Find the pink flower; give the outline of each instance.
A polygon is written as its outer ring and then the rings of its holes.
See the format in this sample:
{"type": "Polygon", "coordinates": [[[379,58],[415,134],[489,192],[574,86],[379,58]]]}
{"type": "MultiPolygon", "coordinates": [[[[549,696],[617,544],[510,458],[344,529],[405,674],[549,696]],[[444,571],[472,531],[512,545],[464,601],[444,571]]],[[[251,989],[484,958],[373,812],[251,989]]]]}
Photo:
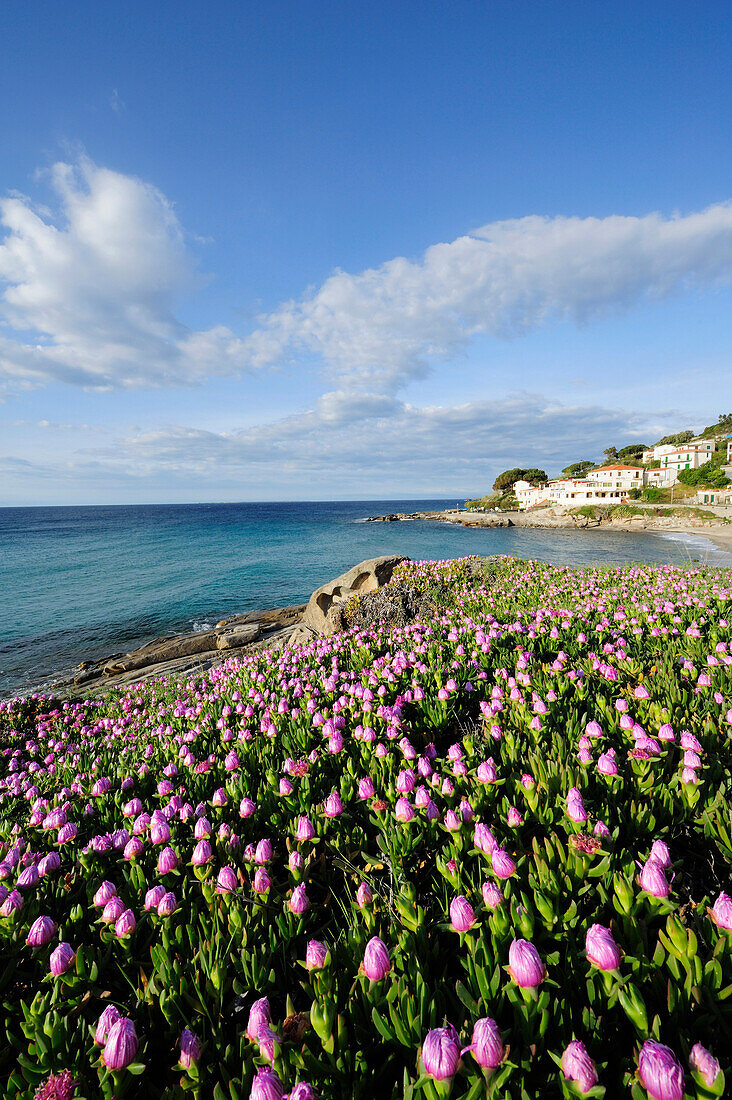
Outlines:
{"type": "Polygon", "coordinates": [[[425,1038],[422,1049],[422,1062],[426,1073],[434,1079],[440,1081],[452,1078],[458,1070],[460,1063],[460,1050],[457,1034],[454,1028],[448,1024],[447,1026],[430,1030],[425,1038]]]}
{"type": "Polygon", "coordinates": [[[256,806],[254,802],[249,798],[246,797],[241,800],[239,808],[239,813],[241,818],[246,818],[250,816],[255,812],[256,806]]]}
{"type": "Polygon", "coordinates": [[[388,950],[384,942],[378,937],[372,937],[366,947],[362,966],[365,974],[371,981],[381,981],[391,969],[391,963],[388,950]]]}
{"type": "Polygon", "coordinates": [[[271,880],[269,874],[263,866],[258,866],[255,872],[253,883],[253,888],[256,893],[261,894],[266,894],[271,886],[271,880]]]}
{"type": "Polygon", "coordinates": [[[474,828],[474,841],[475,847],[489,854],[499,848],[498,844],[490,829],[485,824],[477,823],[474,828]]]}
{"type": "Polygon", "coordinates": [[[621,956],[620,950],[609,929],[599,924],[593,924],[588,929],[586,935],[585,949],[588,960],[603,971],[612,971],[618,968],[621,956]]]}
{"type": "Polygon", "coordinates": [[[363,881],[359,886],[357,892],[357,903],[360,908],[363,908],[368,905],[373,901],[373,894],[368,884],[363,881]]]}
{"type": "Polygon", "coordinates": [[[309,908],[310,904],[304,885],[299,885],[294,888],[291,898],[288,903],[290,910],[295,914],[302,914],[309,908]]]}
{"type": "Polygon", "coordinates": [[[202,1051],[202,1045],[195,1033],[186,1028],[182,1031],[180,1041],[180,1064],[185,1068],[189,1068],[193,1065],[200,1059],[202,1051]]]}
{"type": "Polygon", "coordinates": [[[469,902],[462,894],[453,899],[450,905],[450,912],[451,924],[454,931],[461,933],[467,932],[475,923],[475,914],[473,909],[469,902]]]}
{"type": "Polygon", "coordinates": [[[413,819],[415,815],[414,809],[406,798],[399,798],[396,803],[395,810],[395,818],[401,823],[407,823],[413,819]]]}
{"type": "Polygon", "coordinates": [[[119,938],[123,938],[135,931],[136,927],[136,921],[133,913],[131,909],[126,909],[119,917],[115,924],[115,935],[119,938]]]}
{"type": "Polygon", "coordinates": [[[310,971],[323,969],[331,957],[326,945],[319,941],[314,940],[310,940],[307,945],[306,952],[306,968],[310,971]]]}
{"type": "Polygon", "coordinates": [[[598,1076],[595,1065],[582,1042],[577,1039],[568,1044],[561,1058],[561,1067],[565,1078],[576,1083],[581,1094],[587,1094],[598,1082],[598,1076]]]}
{"type": "Polygon", "coordinates": [[[509,877],[516,871],[516,865],[514,861],[504,849],[498,848],[491,853],[492,868],[495,874],[500,878],[504,879],[509,877]]]}
{"type": "Polygon", "coordinates": [[[684,1092],[684,1079],[683,1070],[674,1053],[669,1047],[653,1040],[646,1040],[639,1055],[638,1070],[640,1080],[652,1100],[682,1100],[684,1092]]]}
{"type": "Polygon", "coordinates": [[[229,866],[225,866],[220,869],[217,878],[216,893],[221,894],[236,892],[239,885],[236,874],[233,868],[229,866]]]}
{"type": "Polygon", "coordinates": [[[582,823],[586,821],[588,816],[585,809],[581,793],[575,786],[568,792],[566,801],[567,813],[571,820],[577,823],[582,823]]]}
{"type": "Polygon", "coordinates": [[[323,811],[325,816],[332,818],[339,816],[343,811],[343,807],[339,793],[337,791],[333,791],[327,798],[325,802],[323,811]]]}
{"type": "Polygon", "coordinates": [[[162,849],[158,857],[157,866],[157,870],[158,874],[165,874],[169,873],[177,868],[179,861],[177,854],[173,848],[168,846],[162,849]]]}
{"type": "Polygon", "coordinates": [[[102,920],[106,923],[114,923],[125,910],[125,905],[121,898],[115,894],[107,903],[104,907],[102,914],[102,920]]]}
{"type": "Polygon", "coordinates": [[[212,849],[209,841],[205,839],[201,839],[195,846],[191,860],[192,866],[197,867],[203,866],[212,859],[212,849]]]}
{"type": "Polygon", "coordinates": [[[117,1071],[126,1067],[133,1061],[138,1049],[138,1040],[133,1022],[126,1018],[120,1018],[115,1021],[110,1028],[102,1054],[102,1060],[108,1069],[112,1071],[117,1071]]]}
{"type": "Polygon", "coordinates": [[[257,1073],[252,1083],[249,1100],[281,1100],[284,1095],[284,1089],[280,1079],[276,1072],[267,1065],[258,1069],[257,1073]]]}
{"type": "Polygon", "coordinates": [[[482,884],[482,894],[484,903],[486,907],[492,910],[496,908],[503,902],[504,898],[503,892],[495,883],[487,881],[482,884]]]}
{"type": "Polygon", "coordinates": [[[144,907],[147,912],[153,909],[157,910],[157,907],[161,899],[164,895],[166,891],[164,886],[158,884],[147,891],[145,896],[144,907]]]}
{"type": "Polygon", "coordinates": [[[649,858],[655,860],[660,863],[664,870],[668,870],[672,865],[672,861],[670,851],[667,844],[662,840],[655,840],[652,845],[649,858]]]}
{"type": "Polygon", "coordinates": [[[104,881],[94,895],[93,903],[97,907],[104,907],[110,899],[116,895],[117,891],[115,885],[108,881],[104,881]]]}
{"type": "Polygon", "coordinates": [[[516,982],[522,988],[536,988],[544,979],[546,975],[546,970],[537,950],[533,944],[523,939],[514,939],[509,949],[509,972],[516,982]]]}
{"type": "Polygon", "coordinates": [[[76,1092],[77,1083],[73,1078],[70,1070],[66,1069],[57,1074],[50,1074],[34,1095],[34,1100],[71,1100],[76,1092]]]}
{"type": "Polygon", "coordinates": [[[94,1042],[98,1045],[104,1045],[111,1027],[117,1021],[121,1018],[120,1014],[115,1005],[109,1004],[102,1013],[97,1024],[94,1037],[94,1042]]]}
{"type": "Polygon", "coordinates": [[[657,898],[666,898],[672,890],[667,880],[663,865],[656,860],[649,858],[641,869],[639,878],[641,888],[647,893],[657,898]]]}
{"type": "Polygon", "coordinates": [[[265,839],[260,840],[256,846],[254,859],[257,864],[265,864],[271,860],[273,855],[273,848],[270,840],[265,838],[265,839]]]}
{"type": "Polygon", "coordinates": [[[266,996],[255,1001],[250,1010],[246,1030],[246,1034],[250,1040],[255,1041],[258,1039],[260,1032],[264,1026],[269,1026],[271,1019],[271,1013],[269,1003],[266,996]]]}
{"type": "Polygon", "coordinates": [[[26,941],[29,946],[33,948],[39,948],[48,944],[54,936],[56,932],[56,925],[50,916],[39,916],[32,925],[28,933],[26,941]]]}
{"type": "Polygon", "coordinates": [[[475,1060],[483,1069],[495,1069],[501,1064],[505,1055],[505,1050],[500,1029],[495,1021],[488,1017],[477,1019],[474,1025],[470,1046],[466,1049],[471,1051],[475,1060]]]}
{"type": "Polygon", "coordinates": [[[56,977],[61,975],[67,971],[74,963],[76,955],[71,946],[67,942],[63,942],[50,954],[49,966],[51,974],[56,977]]]}
{"type": "Polygon", "coordinates": [[[732,899],[723,890],[718,896],[711,910],[711,918],[718,927],[727,930],[732,930],[732,899]]]}
{"type": "Polygon", "coordinates": [[[720,1071],[720,1065],[716,1058],[700,1043],[696,1043],[692,1048],[689,1057],[689,1063],[690,1069],[700,1075],[707,1086],[712,1087],[720,1071]]]}
{"type": "Polygon", "coordinates": [[[362,800],[366,800],[374,796],[374,787],[373,780],[369,777],[364,777],[359,780],[358,789],[358,798],[362,800]]]}

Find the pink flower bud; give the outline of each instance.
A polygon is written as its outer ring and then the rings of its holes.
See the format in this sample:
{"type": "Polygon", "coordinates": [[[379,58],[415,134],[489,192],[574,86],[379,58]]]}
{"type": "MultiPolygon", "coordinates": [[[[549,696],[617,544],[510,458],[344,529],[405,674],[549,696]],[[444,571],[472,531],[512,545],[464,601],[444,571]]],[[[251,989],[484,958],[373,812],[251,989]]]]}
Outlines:
{"type": "Polygon", "coordinates": [[[167,892],[162,897],[157,907],[158,916],[165,917],[172,915],[177,910],[177,901],[175,893],[171,892],[167,892]]]}
{"type": "Polygon", "coordinates": [[[190,1068],[200,1059],[202,1051],[202,1045],[195,1033],[186,1028],[182,1031],[180,1041],[180,1064],[185,1068],[190,1068]]]}
{"type": "Polygon", "coordinates": [[[497,842],[490,829],[485,824],[477,823],[474,828],[474,841],[475,847],[487,853],[491,853],[499,847],[497,842]]]}
{"type": "Polygon", "coordinates": [[[291,851],[288,861],[288,865],[291,872],[299,872],[304,867],[304,861],[300,852],[296,851],[291,851]]]}
{"type": "Polygon", "coordinates": [[[509,877],[516,871],[516,865],[514,861],[504,849],[498,848],[491,853],[492,868],[495,874],[500,878],[504,879],[509,877]]]}
{"type": "Polygon", "coordinates": [[[50,916],[39,916],[32,925],[28,933],[26,941],[29,946],[33,948],[39,948],[48,944],[54,936],[56,932],[56,925],[50,916]]]}
{"type": "Polygon", "coordinates": [[[482,884],[482,894],[484,903],[486,907],[492,910],[496,908],[503,902],[504,898],[503,892],[495,883],[487,881],[482,884]]]}
{"type": "Polygon", "coordinates": [[[475,914],[473,909],[469,902],[462,894],[453,899],[450,905],[450,915],[452,928],[457,932],[462,933],[466,932],[474,926],[475,922],[475,914]]]}
{"type": "Polygon", "coordinates": [[[546,975],[546,970],[537,950],[533,944],[523,939],[514,939],[509,949],[509,972],[519,986],[523,988],[536,988],[544,979],[546,975]]]}
{"type": "Polygon", "coordinates": [[[422,1062],[426,1073],[434,1079],[440,1081],[452,1078],[458,1070],[460,1063],[460,1050],[457,1034],[451,1025],[430,1030],[425,1038],[422,1049],[422,1062]]]}
{"type": "Polygon", "coordinates": [[[263,1027],[269,1025],[271,1021],[271,1013],[269,1003],[267,997],[263,997],[254,1002],[250,1010],[246,1029],[246,1033],[249,1039],[253,1041],[257,1040],[263,1027]]]}
{"type": "Polygon", "coordinates": [[[263,894],[267,893],[271,886],[271,880],[269,874],[263,866],[258,866],[254,874],[253,887],[254,891],[259,894],[263,894]]]}
{"type": "Polygon", "coordinates": [[[323,811],[326,817],[334,818],[340,815],[343,811],[342,801],[338,792],[334,790],[326,799],[323,811]]]}
{"type": "Polygon", "coordinates": [[[373,780],[369,777],[364,777],[359,780],[358,789],[358,798],[362,800],[370,799],[374,794],[374,787],[373,780]]]}
{"type": "Polygon", "coordinates": [[[126,909],[119,917],[115,924],[115,935],[119,938],[123,938],[135,931],[136,927],[136,921],[133,913],[131,909],[126,909]]]}
{"type": "Polygon", "coordinates": [[[315,1091],[309,1083],[305,1082],[297,1083],[289,1094],[289,1100],[317,1100],[315,1091]]]}
{"type": "Polygon", "coordinates": [[[300,842],[308,841],[314,838],[316,834],[315,829],[308,816],[299,816],[296,834],[296,839],[300,842]]]}
{"type": "Polygon", "coordinates": [[[383,980],[391,968],[391,962],[388,950],[384,942],[378,937],[372,937],[367,944],[364,955],[363,966],[364,973],[371,981],[378,981],[383,980]]]}
{"type": "Polygon", "coordinates": [[[646,1040],[639,1055],[638,1070],[640,1080],[652,1100],[682,1100],[684,1092],[684,1079],[683,1070],[674,1053],[669,1047],[653,1040],[646,1040]]]}
{"type": "Polygon", "coordinates": [[[321,942],[314,940],[310,940],[307,945],[306,952],[306,968],[310,971],[323,969],[329,960],[330,956],[327,946],[321,942]]]}
{"type": "Polygon", "coordinates": [[[73,964],[76,958],[76,954],[68,943],[63,942],[50,954],[49,966],[51,974],[56,977],[61,975],[67,971],[73,964]]]}
{"type": "Polygon", "coordinates": [[[191,862],[194,867],[202,866],[209,862],[212,857],[212,851],[211,846],[208,840],[202,839],[197,844],[192,855],[191,862]]]}
{"type": "Polygon", "coordinates": [[[357,892],[357,903],[360,908],[363,908],[368,905],[373,901],[373,894],[368,884],[363,881],[359,886],[357,892]]]}
{"type": "Polygon", "coordinates": [[[650,858],[643,866],[640,873],[640,886],[647,893],[658,898],[664,898],[669,895],[671,888],[666,878],[664,867],[658,861],[650,858]]]}
{"type": "Polygon", "coordinates": [[[145,896],[144,907],[147,912],[153,909],[157,910],[157,907],[161,899],[164,895],[166,891],[164,886],[158,884],[147,891],[145,896]]]}
{"type": "Polygon", "coordinates": [[[271,860],[273,855],[273,850],[271,842],[269,839],[261,839],[256,846],[254,859],[257,864],[265,864],[271,860]]]}
{"type": "Polygon", "coordinates": [[[102,1060],[110,1071],[117,1071],[126,1067],[133,1061],[138,1049],[138,1040],[133,1022],[125,1018],[120,1018],[115,1021],[110,1028],[102,1054],[102,1060]]]}
{"type": "Polygon", "coordinates": [[[173,848],[168,846],[162,849],[158,857],[157,866],[157,870],[158,874],[165,874],[169,873],[177,868],[179,862],[177,854],[173,848]]]}
{"type": "Polygon", "coordinates": [[[606,971],[616,970],[620,964],[621,952],[609,929],[599,924],[593,924],[588,929],[586,935],[585,949],[588,960],[600,969],[606,971]]]}
{"type": "Polygon", "coordinates": [[[566,1079],[575,1082],[581,1094],[587,1094],[598,1082],[598,1076],[595,1065],[582,1042],[577,1039],[568,1044],[561,1058],[561,1067],[566,1079]]]}
{"type": "Polygon", "coordinates": [[[302,914],[308,909],[310,904],[304,885],[297,885],[294,889],[291,897],[288,902],[290,910],[296,914],[302,914]]]}
{"type": "Polygon", "coordinates": [[[266,1065],[258,1069],[257,1073],[253,1080],[249,1100],[282,1100],[284,1089],[280,1079],[276,1072],[266,1065]]]}
{"type": "Polygon", "coordinates": [[[732,898],[722,891],[718,896],[711,910],[711,918],[718,927],[727,930],[732,930],[732,898]]]}
{"type": "Polygon", "coordinates": [[[566,801],[567,813],[571,820],[577,823],[582,823],[586,821],[588,816],[586,812],[580,791],[575,786],[568,792],[566,801]]]}
{"type": "Polygon", "coordinates": [[[689,1057],[689,1065],[691,1070],[694,1071],[702,1077],[706,1085],[710,1087],[714,1085],[715,1080],[720,1072],[720,1065],[716,1058],[700,1043],[696,1043],[692,1048],[689,1057]]]}
{"type": "Polygon", "coordinates": [[[226,866],[220,869],[217,878],[216,892],[220,894],[232,893],[237,891],[239,884],[237,878],[236,873],[232,867],[226,866]]]}
{"type": "Polygon", "coordinates": [[[104,1045],[111,1027],[117,1021],[121,1018],[118,1010],[115,1005],[111,1004],[105,1008],[100,1017],[95,1031],[94,1042],[98,1045],[104,1045]]]}
{"type": "Polygon", "coordinates": [[[395,810],[395,814],[396,820],[402,823],[407,823],[413,819],[415,815],[414,809],[406,798],[399,798],[396,803],[395,810]]]}
{"type": "Polygon", "coordinates": [[[505,1050],[500,1029],[495,1021],[488,1017],[477,1019],[472,1031],[471,1045],[466,1049],[470,1050],[475,1060],[483,1069],[495,1069],[501,1064],[505,1055],[505,1050]]]}
{"type": "Polygon", "coordinates": [[[256,806],[254,802],[249,798],[246,797],[241,800],[239,808],[239,813],[241,818],[246,818],[250,816],[255,812],[256,806]]]}
{"type": "Polygon", "coordinates": [[[121,898],[114,894],[104,907],[102,914],[102,920],[106,923],[114,923],[125,910],[125,905],[121,898]]]}

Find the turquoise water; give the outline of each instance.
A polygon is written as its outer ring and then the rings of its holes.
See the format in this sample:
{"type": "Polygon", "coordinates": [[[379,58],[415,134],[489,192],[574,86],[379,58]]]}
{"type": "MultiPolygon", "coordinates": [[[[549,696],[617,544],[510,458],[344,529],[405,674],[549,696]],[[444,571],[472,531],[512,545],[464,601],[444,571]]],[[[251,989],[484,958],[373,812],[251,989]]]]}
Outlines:
{"type": "Polygon", "coordinates": [[[455,507],[455,499],[383,501],[0,509],[0,697],[23,692],[80,662],[138,645],[156,635],[195,628],[233,613],[305,601],[313,589],[363,559],[385,553],[401,553],[417,560],[500,553],[564,564],[644,561],[687,563],[691,557],[722,565],[732,563],[732,557],[717,550],[706,539],[612,532],[523,529],[478,530],[430,522],[371,524],[361,522],[366,515],[455,507]]]}

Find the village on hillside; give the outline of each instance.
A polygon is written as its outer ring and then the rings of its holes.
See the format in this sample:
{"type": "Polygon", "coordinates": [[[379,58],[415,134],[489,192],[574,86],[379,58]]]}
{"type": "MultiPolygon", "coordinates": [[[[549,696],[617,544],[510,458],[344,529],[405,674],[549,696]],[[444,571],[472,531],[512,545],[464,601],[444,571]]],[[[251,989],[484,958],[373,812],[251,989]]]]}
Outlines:
{"type": "Polygon", "coordinates": [[[507,471],[497,478],[493,488],[498,492],[508,490],[522,511],[555,505],[570,509],[601,503],[617,504],[632,500],[660,501],[668,499],[667,491],[679,486],[688,503],[690,494],[694,503],[704,505],[732,504],[732,415],[722,415],[718,424],[707,429],[696,439],[690,430],[662,440],[650,447],[640,444],[623,448],[619,453],[613,446],[604,452],[610,461],[598,466],[589,461],[575,463],[565,468],[560,478],[548,479],[543,470],[507,471]]]}

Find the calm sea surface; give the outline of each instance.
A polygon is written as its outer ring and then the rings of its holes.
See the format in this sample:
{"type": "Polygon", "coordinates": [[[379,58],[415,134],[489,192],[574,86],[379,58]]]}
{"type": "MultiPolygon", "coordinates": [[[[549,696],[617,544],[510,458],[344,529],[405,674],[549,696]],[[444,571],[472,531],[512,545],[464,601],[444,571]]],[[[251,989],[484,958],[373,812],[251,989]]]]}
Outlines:
{"type": "Polygon", "coordinates": [[[732,558],[702,538],[613,532],[516,529],[477,530],[430,522],[371,524],[359,522],[368,515],[456,506],[455,499],[357,502],[274,503],[0,509],[0,697],[27,692],[83,660],[134,647],[159,634],[201,628],[229,614],[305,601],[314,589],[362,559],[386,553],[402,553],[414,559],[441,559],[468,555],[504,553],[561,564],[612,563],[639,561],[687,563],[693,558],[721,565],[732,565],[732,558]]]}

